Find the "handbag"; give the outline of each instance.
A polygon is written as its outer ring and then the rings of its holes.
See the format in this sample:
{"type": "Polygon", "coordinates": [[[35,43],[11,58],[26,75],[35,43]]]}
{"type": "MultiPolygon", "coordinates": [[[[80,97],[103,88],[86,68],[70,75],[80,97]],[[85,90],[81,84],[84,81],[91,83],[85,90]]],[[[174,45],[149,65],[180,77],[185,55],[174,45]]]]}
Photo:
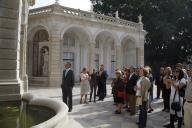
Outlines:
{"type": "Polygon", "coordinates": [[[117,93],[117,97],[122,98],[126,97],[125,96],[125,91],[118,91],[117,93]]]}
{"type": "Polygon", "coordinates": [[[122,98],[125,100],[129,99],[128,98],[128,96],[126,92],[124,91],[118,91],[117,93],[117,97],[122,98]]]}
{"type": "Polygon", "coordinates": [[[181,111],[180,98],[178,94],[179,100],[179,102],[176,102],[175,99],[176,94],[177,90],[176,89],[174,96],[173,101],[171,105],[171,109],[175,111],[176,112],[180,112],[181,111]]]}

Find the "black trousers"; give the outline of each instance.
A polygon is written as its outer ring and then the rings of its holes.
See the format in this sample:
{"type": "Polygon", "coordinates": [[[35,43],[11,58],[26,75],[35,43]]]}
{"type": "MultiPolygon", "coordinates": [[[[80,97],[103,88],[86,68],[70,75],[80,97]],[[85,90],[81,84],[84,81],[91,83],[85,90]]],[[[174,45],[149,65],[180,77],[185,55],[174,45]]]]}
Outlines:
{"type": "Polygon", "coordinates": [[[171,89],[163,89],[163,99],[164,105],[164,109],[170,109],[170,97],[171,89]]]}
{"type": "Polygon", "coordinates": [[[140,111],[139,114],[139,128],[145,128],[146,127],[147,119],[147,101],[142,102],[142,105],[139,106],[140,111]]]}
{"type": "Polygon", "coordinates": [[[93,97],[95,102],[96,98],[96,96],[97,84],[93,83],[92,82],[90,88],[91,86],[90,98],[90,102],[92,98],[92,93],[94,97],[93,97]]]}
{"type": "Polygon", "coordinates": [[[161,98],[160,97],[161,90],[162,90],[160,85],[157,85],[157,98],[161,98]]]}
{"type": "Polygon", "coordinates": [[[105,85],[104,83],[104,97],[106,97],[107,93],[106,83],[105,85]]]}
{"type": "Polygon", "coordinates": [[[106,85],[104,84],[99,84],[98,88],[99,86],[98,96],[99,94],[99,100],[103,100],[105,98],[106,94],[106,85]]]}
{"type": "Polygon", "coordinates": [[[63,87],[62,90],[62,96],[63,102],[67,105],[69,109],[72,109],[72,88],[70,87],[63,87]]]}

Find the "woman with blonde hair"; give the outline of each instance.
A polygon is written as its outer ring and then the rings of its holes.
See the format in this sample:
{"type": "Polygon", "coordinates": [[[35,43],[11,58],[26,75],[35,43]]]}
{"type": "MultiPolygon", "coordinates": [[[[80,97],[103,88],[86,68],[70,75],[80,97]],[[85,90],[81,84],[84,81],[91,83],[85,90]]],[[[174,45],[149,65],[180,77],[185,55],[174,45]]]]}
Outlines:
{"type": "Polygon", "coordinates": [[[137,92],[139,96],[140,94],[140,103],[139,110],[140,108],[139,117],[139,123],[138,121],[139,128],[144,128],[146,127],[147,119],[147,105],[149,92],[148,91],[151,85],[151,83],[148,77],[148,69],[144,68],[140,68],[139,73],[140,78],[139,79],[137,83],[138,84],[137,87],[137,92]],[[141,86],[138,86],[139,85],[141,86]]]}
{"type": "Polygon", "coordinates": [[[81,104],[84,102],[82,101],[84,96],[85,96],[84,103],[88,104],[87,100],[87,96],[90,91],[89,78],[90,80],[88,73],[87,74],[87,69],[85,68],[84,67],[80,75],[80,81],[81,79],[80,83],[81,95],[80,104],[81,104]]]}

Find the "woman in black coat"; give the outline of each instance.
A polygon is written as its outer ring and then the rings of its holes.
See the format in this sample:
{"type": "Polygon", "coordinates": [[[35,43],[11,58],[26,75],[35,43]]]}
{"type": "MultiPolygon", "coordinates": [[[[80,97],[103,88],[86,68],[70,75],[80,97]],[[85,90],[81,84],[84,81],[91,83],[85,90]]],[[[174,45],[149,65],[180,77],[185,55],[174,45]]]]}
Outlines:
{"type": "Polygon", "coordinates": [[[116,104],[117,102],[116,108],[117,106],[115,113],[116,114],[121,114],[121,113],[123,106],[125,93],[124,88],[124,83],[122,78],[122,74],[120,70],[116,71],[116,77],[113,81],[113,92],[116,99],[115,100],[116,104]]]}

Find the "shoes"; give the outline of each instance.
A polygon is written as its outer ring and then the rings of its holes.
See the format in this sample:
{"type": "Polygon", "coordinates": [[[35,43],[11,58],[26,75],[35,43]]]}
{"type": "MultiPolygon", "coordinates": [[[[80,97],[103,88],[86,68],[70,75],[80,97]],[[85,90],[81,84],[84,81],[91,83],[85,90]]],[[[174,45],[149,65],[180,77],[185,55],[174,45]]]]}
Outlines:
{"type": "Polygon", "coordinates": [[[85,101],[84,104],[89,104],[89,102],[85,101]]]}
{"type": "Polygon", "coordinates": [[[163,125],[163,127],[168,128],[170,128],[170,124],[167,124],[163,125]]]}
{"type": "Polygon", "coordinates": [[[150,113],[154,110],[152,108],[148,110],[148,113],[150,113]]]}
{"type": "Polygon", "coordinates": [[[91,102],[91,100],[88,101],[91,102]]]}
{"type": "Polygon", "coordinates": [[[169,113],[171,111],[168,109],[166,109],[165,112],[169,113]]]}
{"type": "Polygon", "coordinates": [[[137,125],[139,125],[139,122],[136,122],[137,125]]]}
{"type": "Polygon", "coordinates": [[[163,110],[162,108],[162,111],[166,111],[165,107],[163,110]]]}
{"type": "Polygon", "coordinates": [[[72,110],[73,109],[69,109],[68,112],[71,112],[72,110]]]}
{"type": "Polygon", "coordinates": [[[80,100],[80,104],[82,104],[82,100],[80,100]]]}
{"type": "Polygon", "coordinates": [[[121,111],[116,110],[115,113],[116,114],[121,114],[121,111]]]}
{"type": "Polygon", "coordinates": [[[130,113],[130,117],[131,116],[135,115],[135,113],[130,113]]]}

